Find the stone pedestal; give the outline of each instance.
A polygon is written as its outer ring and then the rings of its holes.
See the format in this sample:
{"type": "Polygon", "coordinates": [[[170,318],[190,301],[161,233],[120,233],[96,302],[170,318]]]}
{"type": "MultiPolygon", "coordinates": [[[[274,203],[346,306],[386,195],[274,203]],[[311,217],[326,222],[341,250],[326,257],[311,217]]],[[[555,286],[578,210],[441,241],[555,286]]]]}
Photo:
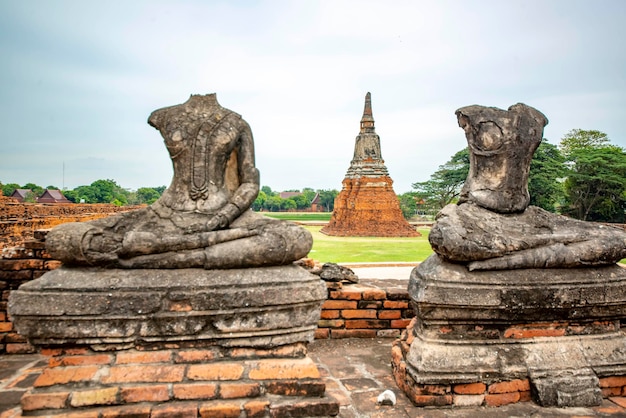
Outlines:
{"type": "Polygon", "coordinates": [[[626,335],[622,327],[626,317],[626,270],[616,265],[593,268],[565,269],[529,269],[469,272],[465,266],[446,262],[434,254],[411,273],[409,291],[416,314],[415,319],[393,349],[394,379],[416,405],[498,405],[532,399],[543,406],[589,406],[599,404],[603,398],[622,391],[626,383],[626,335]]]}
{"type": "Polygon", "coordinates": [[[338,414],[338,402],[325,396],[325,386],[315,365],[307,355],[306,345],[313,338],[326,290],[323,282],[300,267],[291,265],[276,267],[222,270],[185,269],[169,270],[126,270],[89,268],[57,269],[11,293],[10,313],[17,329],[51,358],[48,366],[35,383],[33,391],[23,397],[22,406],[25,415],[65,415],[75,412],[100,411],[101,416],[222,416],[245,417],[328,416],[338,414]]]}

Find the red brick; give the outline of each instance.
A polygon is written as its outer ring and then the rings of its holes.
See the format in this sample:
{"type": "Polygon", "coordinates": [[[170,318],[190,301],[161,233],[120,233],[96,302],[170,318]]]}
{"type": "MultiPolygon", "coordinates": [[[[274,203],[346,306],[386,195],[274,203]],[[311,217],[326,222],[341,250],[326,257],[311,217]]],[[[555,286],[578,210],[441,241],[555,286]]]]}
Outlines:
{"type": "Polygon", "coordinates": [[[306,345],[301,342],[298,343],[290,344],[273,348],[264,349],[256,348],[234,348],[230,350],[227,356],[232,359],[237,358],[249,359],[286,357],[302,357],[306,355],[307,351],[306,345]]]}
{"type": "Polygon", "coordinates": [[[59,384],[66,384],[72,382],[83,382],[91,380],[95,376],[99,369],[99,366],[77,366],[79,367],[56,368],[46,368],[34,383],[34,387],[40,387],[51,386],[59,384]]]}
{"type": "Polygon", "coordinates": [[[622,392],[622,387],[610,387],[606,388],[601,388],[602,396],[603,398],[607,398],[613,396],[621,396],[622,392]]]}
{"type": "Polygon", "coordinates": [[[504,333],[504,338],[509,338],[520,339],[524,338],[547,337],[551,337],[564,336],[566,331],[565,329],[539,328],[528,329],[518,328],[508,328],[504,333]]]}
{"type": "Polygon", "coordinates": [[[249,378],[255,380],[293,379],[316,378],[320,377],[319,371],[317,367],[309,357],[299,359],[273,359],[261,360],[250,366],[249,378]]]}
{"type": "Polygon", "coordinates": [[[376,319],[377,317],[377,311],[375,310],[356,309],[354,310],[342,310],[340,315],[344,318],[349,319],[355,318],[376,319]]]}
{"type": "Polygon", "coordinates": [[[13,324],[10,322],[0,322],[0,332],[8,332],[12,331],[13,327],[13,324]]]}
{"type": "Polygon", "coordinates": [[[326,300],[322,306],[322,310],[330,310],[335,309],[339,310],[346,309],[357,309],[357,301],[333,300],[326,300]]]}
{"type": "Polygon", "coordinates": [[[322,397],[324,394],[326,387],[325,383],[317,380],[309,381],[302,379],[297,380],[286,380],[270,381],[264,383],[265,391],[267,394],[291,396],[299,396],[322,397]]]}
{"type": "Polygon", "coordinates": [[[0,322],[5,322],[6,320],[6,312],[0,312],[0,322]]]}
{"type": "Polygon", "coordinates": [[[61,356],[53,357],[50,358],[48,364],[49,367],[69,366],[92,365],[106,365],[110,364],[112,360],[112,356],[108,354],[96,354],[92,355],[85,355],[69,356],[65,357],[61,356]]]}
{"type": "Polygon", "coordinates": [[[383,308],[388,309],[405,309],[409,308],[409,302],[403,301],[395,301],[385,300],[383,303],[383,308]]]}
{"type": "Polygon", "coordinates": [[[486,389],[486,385],[483,383],[470,383],[468,384],[458,384],[453,386],[453,392],[457,394],[475,395],[479,395],[485,393],[486,389]]]}
{"type": "Polygon", "coordinates": [[[58,268],[62,265],[62,262],[57,260],[46,260],[44,263],[43,269],[46,270],[54,270],[58,268]]]}
{"type": "Polygon", "coordinates": [[[151,413],[151,418],[196,418],[198,415],[198,407],[196,403],[188,402],[175,402],[173,403],[169,403],[158,405],[153,407],[151,413]]]}
{"type": "Polygon", "coordinates": [[[352,289],[345,289],[332,291],[330,293],[329,299],[335,300],[339,299],[346,300],[361,300],[362,298],[361,289],[356,290],[352,289]]]}
{"type": "Polygon", "coordinates": [[[393,329],[403,329],[408,327],[411,322],[411,319],[399,319],[395,320],[391,320],[390,327],[393,329]]]}
{"type": "Polygon", "coordinates": [[[110,368],[108,376],[103,376],[100,380],[106,384],[115,383],[162,382],[178,382],[182,380],[184,376],[184,366],[180,365],[134,365],[130,366],[115,366],[110,368]]]}
{"type": "Polygon", "coordinates": [[[244,371],[243,365],[239,363],[229,362],[221,362],[217,363],[205,364],[190,365],[187,373],[187,377],[192,380],[236,380],[240,379],[244,371]]]}
{"type": "Polygon", "coordinates": [[[387,294],[385,290],[381,289],[373,288],[371,289],[367,289],[363,291],[363,300],[384,300],[387,298],[387,294]]]}
{"type": "Polygon", "coordinates": [[[195,383],[189,384],[183,383],[173,385],[173,394],[176,399],[184,400],[199,399],[215,399],[217,392],[217,384],[209,383],[195,383]]]}
{"type": "Polygon", "coordinates": [[[112,407],[102,408],[101,411],[101,418],[150,418],[151,409],[151,405],[143,404],[145,405],[128,405],[112,407]]]}
{"type": "Polygon", "coordinates": [[[599,378],[600,386],[601,388],[616,387],[621,387],[626,386],[626,376],[613,376],[609,377],[599,378]]]}
{"type": "Polygon", "coordinates": [[[402,312],[398,310],[383,310],[378,313],[378,318],[381,319],[400,319],[401,317],[402,312]]]}
{"type": "Polygon", "coordinates": [[[413,403],[417,406],[423,406],[421,407],[430,406],[440,406],[451,405],[453,401],[452,395],[442,395],[444,396],[436,395],[413,395],[409,397],[413,403]]]}
{"type": "Polygon", "coordinates": [[[54,392],[50,393],[26,393],[21,399],[21,408],[25,411],[31,411],[45,409],[61,409],[66,407],[66,402],[69,396],[69,392],[54,392]]]}
{"type": "Polygon", "coordinates": [[[626,397],[612,397],[608,399],[613,402],[623,408],[626,408],[626,397]]]}
{"type": "Polygon", "coordinates": [[[323,319],[335,319],[339,318],[339,315],[340,311],[338,310],[322,310],[321,313],[320,318],[323,319]]]}
{"type": "Polygon", "coordinates": [[[167,385],[145,385],[141,386],[125,387],[121,388],[121,397],[123,401],[128,403],[147,402],[165,401],[169,400],[169,393],[167,385]]]}
{"type": "Polygon", "coordinates": [[[352,329],[348,330],[340,329],[331,329],[331,338],[375,338],[377,334],[375,329],[352,329]]]}
{"type": "Polygon", "coordinates": [[[330,336],[330,329],[326,328],[318,328],[315,330],[314,337],[316,339],[328,339],[330,336]]]}
{"type": "Polygon", "coordinates": [[[174,359],[174,363],[200,363],[209,361],[214,360],[216,356],[214,352],[210,350],[186,350],[184,351],[179,351],[175,354],[174,359]]]}
{"type": "Polygon", "coordinates": [[[203,403],[199,405],[199,413],[202,418],[239,418],[241,413],[241,407],[240,403],[228,402],[212,402],[208,403],[203,403]]]}
{"type": "Polygon", "coordinates": [[[165,308],[166,310],[174,312],[188,312],[193,310],[193,308],[190,302],[188,301],[167,301],[167,305],[165,308]]]}
{"type": "Polygon", "coordinates": [[[357,309],[373,309],[378,310],[382,308],[382,306],[383,302],[374,300],[375,301],[359,301],[357,304],[357,309]]]}
{"type": "Polygon", "coordinates": [[[270,402],[268,401],[251,401],[244,404],[243,408],[246,413],[246,418],[258,418],[265,417],[267,412],[269,408],[270,402]]]}
{"type": "Polygon", "coordinates": [[[0,270],[9,271],[25,270],[34,269],[43,269],[44,265],[44,261],[37,259],[0,259],[0,270]]]}
{"type": "Polygon", "coordinates": [[[345,325],[345,320],[341,319],[332,319],[334,320],[328,319],[320,319],[318,322],[318,327],[321,328],[343,328],[345,325]]]}
{"type": "Polygon", "coordinates": [[[90,353],[90,350],[87,348],[41,348],[41,354],[47,356],[73,355],[85,355],[90,353]]]}
{"type": "Polygon", "coordinates": [[[346,320],[346,326],[345,324],[346,329],[378,329],[389,328],[390,322],[385,320],[365,319],[357,319],[353,320],[346,320]]]}
{"type": "Polygon", "coordinates": [[[529,380],[525,379],[524,380],[518,379],[516,380],[500,382],[489,385],[488,390],[488,394],[496,394],[517,392],[526,391],[530,391],[530,385],[529,380]]]}
{"type": "Polygon", "coordinates": [[[34,347],[28,343],[7,343],[5,348],[7,354],[27,354],[34,353],[38,350],[34,347]]]}
{"type": "Polygon", "coordinates": [[[220,383],[219,396],[222,399],[245,398],[258,397],[261,393],[260,387],[259,383],[220,383]]]}
{"type": "Polygon", "coordinates": [[[168,350],[163,350],[159,351],[150,352],[134,351],[127,351],[118,353],[116,359],[116,364],[129,364],[138,363],[142,364],[147,363],[155,363],[170,362],[172,357],[172,352],[168,350]]]}
{"type": "Polygon", "coordinates": [[[521,397],[519,392],[512,392],[510,393],[489,394],[485,395],[485,406],[496,407],[519,402],[521,397]]]}
{"type": "Polygon", "coordinates": [[[464,383],[466,384],[455,385],[452,387],[452,391],[461,395],[482,395],[487,390],[487,386],[483,383],[464,383]]]}
{"type": "Polygon", "coordinates": [[[119,391],[119,387],[112,387],[108,388],[103,388],[91,390],[79,391],[73,392],[70,402],[71,406],[76,407],[103,405],[111,405],[117,403],[117,396],[119,391]]]}
{"type": "Polygon", "coordinates": [[[450,392],[449,387],[450,386],[444,385],[438,385],[432,384],[430,385],[425,385],[421,386],[421,389],[422,393],[430,395],[445,395],[445,394],[450,392]]]}
{"type": "Polygon", "coordinates": [[[520,397],[519,402],[531,402],[532,400],[532,395],[530,390],[528,391],[523,391],[518,393],[520,393],[520,397]]]}

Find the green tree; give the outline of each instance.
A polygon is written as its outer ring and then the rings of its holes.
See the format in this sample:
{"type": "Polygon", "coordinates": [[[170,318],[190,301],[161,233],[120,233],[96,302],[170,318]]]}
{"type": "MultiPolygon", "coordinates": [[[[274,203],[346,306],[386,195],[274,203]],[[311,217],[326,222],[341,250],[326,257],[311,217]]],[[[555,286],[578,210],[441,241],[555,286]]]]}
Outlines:
{"type": "Polygon", "coordinates": [[[262,186],[261,189],[266,195],[267,197],[274,196],[278,193],[272,191],[272,189],[268,186],[262,186]]]}
{"type": "Polygon", "coordinates": [[[35,198],[39,196],[43,193],[45,189],[42,187],[33,183],[27,183],[20,188],[25,189],[27,189],[32,191],[35,196],[35,198]]]}
{"type": "Polygon", "coordinates": [[[296,203],[292,198],[287,198],[289,199],[281,199],[280,208],[282,210],[286,211],[293,210],[297,208],[297,204],[296,203]]]}
{"type": "Polygon", "coordinates": [[[438,170],[432,175],[428,181],[414,183],[412,186],[417,197],[424,200],[424,205],[426,208],[436,212],[457,199],[469,172],[469,150],[466,148],[453,155],[451,159],[443,165],[439,166],[438,170]]]}
{"type": "Polygon", "coordinates": [[[339,193],[338,191],[333,189],[331,190],[323,189],[325,190],[318,190],[319,195],[320,199],[320,203],[324,208],[326,212],[331,212],[334,208],[334,201],[336,197],[339,193]]]}
{"type": "Polygon", "coordinates": [[[317,193],[314,189],[306,187],[302,189],[302,193],[306,198],[310,206],[310,203],[315,197],[317,193]]]}
{"type": "Polygon", "coordinates": [[[136,199],[138,204],[151,204],[155,202],[161,195],[155,188],[149,187],[142,187],[136,190],[136,199]]]}
{"type": "Polygon", "coordinates": [[[10,196],[16,189],[20,189],[21,188],[19,184],[15,183],[10,183],[2,185],[3,196],[10,196]]]}
{"type": "Polygon", "coordinates": [[[310,207],[310,202],[305,195],[296,195],[298,196],[294,196],[287,199],[285,200],[290,200],[294,202],[296,210],[297,209],[305,209],[309,207],[310,207]]]}
{"type": "Polygon", "coordinates": [[[564,213],[579,219],[593,221],[623,222],[626,192],[626,155],[623,149],[611,144],[607,135],[601,131],[575,129],[568,132],[561,140],[560,148],[566,160],[565,201],[564,213]]]}
{"type": "Polygon", "coordinates": [[[417,197],[415,192],[407,192],[398,196],[401,211],[402,211],[404,218],[408,220],[412,218],[416,214],[417,210],[417,201],[418,197],[417,197]]]}
{"type": "Polygon", "coordinates": [[[530,168],[528,189],[530,194],[530,204],[536,206],[540,207],[551,212],[555,212],[557,204],[563,200],[564,196],[564,191],[562,180],[565,176],[565,170],[564,159],[558,147],[550,143],[544,138],[535,153],[531,162],[530,168]]]}
{"type": "Polygon", "coordinates": [[[565,183],[565,189],[567,206],[565,212],[578,219],[591,221],[624,222],[624,211],[626,207],[626,154],[620,147],[603,145],[598,147],[586,147],[570,150],[567,158],[571,163],[565,183]]]}
{"type": "Polygon", "coordinates": [[[280,211],[282,206],[282,201],[283,199],[276,195],[272,195],[274,196],[268,196],[265,203],[265,207],[268,211],[275,212],[280,211]]]}
{"type": "Polygon", "coordinates": [[[69,200],[74,203],[79,203],[80,199],[76,190],[64,190],[63,193],[65,197],[69,200]]]}
{"type": "Polygon", "coordinates": [[[260,191],[252,205],[252,209],[255,211],[259,211],[263,209],[265,205],[267,199],[267,195],[264,191],[260,191]]]}
{"type": "Polygon", "coordinates": [[[601,131],[593,130],[572,129],[564,135],[559,145],[562,154],[568,159],[573,152],[581,149],[600,148],[609,145],[610,141],[607,135],[601,131]]]}

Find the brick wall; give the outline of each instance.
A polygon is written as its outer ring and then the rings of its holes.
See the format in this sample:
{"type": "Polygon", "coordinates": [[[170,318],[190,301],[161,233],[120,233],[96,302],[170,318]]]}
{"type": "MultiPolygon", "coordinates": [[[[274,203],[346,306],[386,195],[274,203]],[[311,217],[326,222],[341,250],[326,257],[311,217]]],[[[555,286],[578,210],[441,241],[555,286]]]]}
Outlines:
{"type": "Polygon", "coordinates": [[[21,336],[14,331],[13,326],[8,317],[7,308],[10,292],[24,283],[40,277],[47,271],[52,270],[60,266],[61,262],[52,259],[45,250],[45,237],[47,230],[35,232],[34,238],[24,242],[22,246],[2,249],[0,261],[0,290],[1,294],[0,305],[0,354],[5,353],[9,354],[28,353],[34,352],[33,347],[21,336]]]}
{"type": "Polygon", "coordinates": [[[123,212],[136,209],[143,206],[129,206],[119,207],[112,204],[50,204],[18,203],[15,199],[3,198],[0,201],[0,249],[20,245],[27,240],[32,239],[36,230],[48,229],[60,224],[70,222],[81,222],[105,217],[118,212],[123,212]]]}
{"type": "Polygon", "coordinates": [[[321,317],[318,323],[318,328],[315,335],[317,339],[334,338],[352,338],[398,337],[414,316],[414,312],[409,303],[409,297],[407,289],[408,281],[408,276],[406,280],[390,279],[380,280],[366,279],[357,284],[348,284],[339,289],[333,289],[331,284],[328,291],[328,297],[322,308],[321,317]]]}

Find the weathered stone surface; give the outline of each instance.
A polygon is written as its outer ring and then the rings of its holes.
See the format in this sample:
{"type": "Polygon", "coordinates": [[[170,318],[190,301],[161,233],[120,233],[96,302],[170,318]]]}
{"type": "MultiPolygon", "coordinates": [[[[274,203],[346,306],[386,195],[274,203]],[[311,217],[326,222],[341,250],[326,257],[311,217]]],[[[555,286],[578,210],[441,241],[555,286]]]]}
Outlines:
{"type": "Polygon", "coordinates": [[[470,172],[461,192],[459,203],[470,202],[499,213],[511,213],[523,211],[528,205],[530,198],[528,191],[528,178],[532,156],[542,140],[544,126],[549,122],[542,113],[531,107],[519,103],[512,106],[506,111],[497,108],[474,105],[461,108],[455,112],[460,126],[465,132],[470,152],[470,172]]]}
{"type": "Polygon", "coordinates": [[[375,130],[371,104],[371,95],[367,92],[364,111],[360,126],[360,132],[355,141],[354,155],[349,168],[343,181],[343,188],[335,200],[333,213],[328,225],[322,228],[321,232],[332,236],[375,236],[386,237],[403,236],[408,237],[420,235],[403,217],[396,194],[393,189],[393,181],[390,177],[381,154],[380,139],[375,130]]]}
{"type": "Polygon", "coordinates": [[[395,380],[410,397],[425,385],[485,384],[489,387],[483,402],[495,407],[531,397],[542,406],[572,407],[597,405],[602,401],[601,378],[626,374],[626,334],[622,328],[626,315],[626,270],[614,264],[626,256],[626,231],[614,228],[570,219],[530,206],[527,185],[530,160],[542,137],[542,130],[547,121],[541,113],[523,104],[516,104],[507,111],[471,105],[456,112],[460,125],[465,131],[470,151],[470,172],[457,205],[449,205],[440,212],[429,236],[435,253],[412,271],[408,289],[417,317],[396,347],[393,358],[395,380]],[[510,388],[512,382],[527,382],[523,387],[510,388]]]}
{"type": "Polygon", "coordinates": [[[484,271],[469,271],[464,265],[448,263],[435,253],[413,270],[410,277],[408,289],[418,316],[426,323],[441,321],[448,324],[471,322],[476,323],[498,321],[508,323],[520,323],[536,321],[552,321],[568,319],[588,321],[618,319],[623,317],[626,310],[626,270],[616,265],[579,269],[527,269],[484,271]]]}
{"type": "Polygon", "coordinates": [[[455,262],[466,263],[470,270],[505,270],[523,268],[559,268],[582,267],[613,264],[626,257],[626,230],[604,225],[576,220],[548,212],[538,207],[530,206],[524,212],[515,214],[502,214],[488,210],[469,202],[458,205],[447,205],[437,216],[437,221],[430,233],[429,239],[434,251],[446,259],[455,262]]]}
{"type": "Polygon", "coordinates": [[[320,274],[320,278],[323,280],[333,282],[338,282],[345,281],[351,283],[358,283],[359,279],[357,275],[349,268],[339,265],[335,263],[325,263],[322,267],[320,274]]]}
{"type": "Polygon", "coordinates": [[[319,278],[296,266],[276,266],[267,268],[215,270],[193,269],[165,270],[143,269],[128,270],[87,268],[63,268],[52,271],[12,292],[9,307],[16,328],[32,342],[38,344],[78,343],[87,344],[152,343],[170,341],[213,341],[222,345],[259,346],[272,346],[295,342],[312,340],[319,316],[320,307],[326,296],[326,287],[319,278]]]}
{"type": "Polygon", "coordinates": [[[239,115],[219,105],[215,94],[205,95],[192,95],[186,103],[156,110],[151,114],[148,123],[161,132],[173,163],[174,176],[171,184],[157,201],[149,207],[91,222],[60,225],[49,233],[46,243],[49,254],[69,265],[114,267],[119,268],[236,268],[288,264],[306,255],[312,246],[312,237],[307,231],[291,223],[275,220],[253,213],[249,208],[259,192],[259,174],[254,164],[254,145],[250,127],[239,115]]]}
{"type": "Polygon", "coordinates": [[[469,270],[484,270],[534,268],[563,268],[613,264],[626,256],[626,231],[563,217],[535,207],[529,207],[528,177],[532,156],[541,141],[547,120],[539,111],[523,104],[515,104],[506,111],[492,107],[470,106],[456,110],[459,126],[464,129],[470,150],[470,170],[457,205],[449,205],[440,212],[429,236],[429,240],[435,252],[448,260],[468,264],[469,270]]]}

